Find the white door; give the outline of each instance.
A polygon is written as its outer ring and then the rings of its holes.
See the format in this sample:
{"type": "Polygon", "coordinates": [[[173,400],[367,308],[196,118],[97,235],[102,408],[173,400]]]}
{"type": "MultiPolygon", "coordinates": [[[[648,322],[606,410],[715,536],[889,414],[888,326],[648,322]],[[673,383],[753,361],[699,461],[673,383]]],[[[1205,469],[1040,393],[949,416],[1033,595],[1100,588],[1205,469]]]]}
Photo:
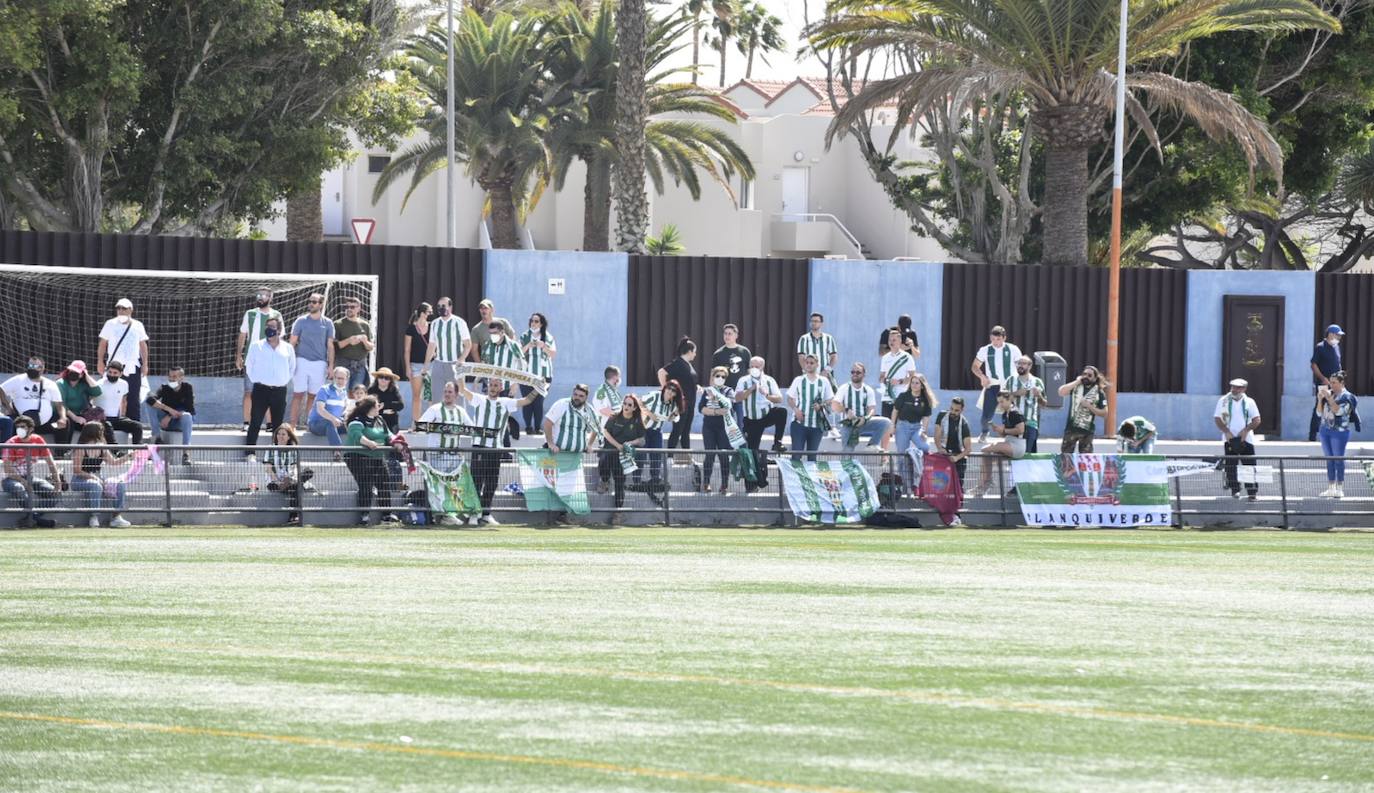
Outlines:
{"type": "Polygon", "coordinates": [[[322,218],[323,234],[331,236],[345,236],[351,233],[345,225],[343,196],[344,186],[344,166],[323,173],[322,192],[322,218]]]}
{"type": "Polygon", "coordinates": [[[783,168],[782,181],[782,211],[786,220],[795,221],[803,220],[800,216],[809,212],[809,168],[789,166],[783,168]]]}

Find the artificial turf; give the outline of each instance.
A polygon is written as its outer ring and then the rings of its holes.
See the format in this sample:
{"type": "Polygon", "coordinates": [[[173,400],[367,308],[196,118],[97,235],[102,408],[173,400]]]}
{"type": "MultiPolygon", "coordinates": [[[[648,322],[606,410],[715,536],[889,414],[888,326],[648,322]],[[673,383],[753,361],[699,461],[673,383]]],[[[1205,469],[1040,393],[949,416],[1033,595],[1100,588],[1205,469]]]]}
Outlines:
{"type": "Polygon", "coordinates": [[[650,529],[469,532],[199,529],[0,533],[0,789],[19,791],[316,791],[1115,790],[1336,791],[1374,788],[1374,534],[1125,532],[842,532],[650,529]]]}

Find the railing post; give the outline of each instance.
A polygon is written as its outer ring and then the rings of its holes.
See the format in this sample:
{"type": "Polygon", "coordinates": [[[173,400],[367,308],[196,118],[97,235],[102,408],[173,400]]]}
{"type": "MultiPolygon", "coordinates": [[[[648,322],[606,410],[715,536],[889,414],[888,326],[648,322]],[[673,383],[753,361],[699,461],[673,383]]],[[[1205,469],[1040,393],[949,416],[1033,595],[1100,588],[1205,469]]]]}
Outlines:
{"type": "Polygon", "coordinates": [[[1181,487],[1183,476],[1173,476],[1174,484],[1175,514],[1178,528],[1182,529],[1186,529],[1182,504],[1181,487]]]}
{"type": "Polygon", "coordinates": [[[1290,527],[1289,521],[1288,502],[1284,460],[1281,456],[1278,460],[1278,467],[1281,501],[1281,512],[1282,528],[1287,531],[1290,527]]]}
{"type": "Polygon", "coordinates": [[[783,455],[778,454],[773,457],[775,469],[773,479],[773,483],[777,486],[778,496],[779,523],[781,527],[788,528],[788,517],[790,514],[790,506],[786,497],[786,493],[782,478],[780,471],[780,467],[784,464],[783,455]]]}
{"type": "Polygon", "coordinates": [[[164,453],[163,458],[164,507],[165,505],[165,526],[170,528],[174,525],[173,518],[172,493],[170,483],[172,466],[164,453]]]}
{"type": "Polygon", "coordinates": [[[661,458],[661,468],[664,486],[663,497],[664,521],[665,528],[671,528],[671,509],[670,505],[671,481],[671,468],[670,466],[672,454],[669,450],[664,448],[661,458]]]}
{"type": "Polygon", "coordinates": [[[1009,528],[1007,515],[1006,494],[1007,489],[1006,484],[1004,463],[1006,459],[998,455],[997,460],[998,489],[999,493],[999,506],[1002,525],[1000,528],[1009,528]]]}
{"type": "MultiPolygon", "coordinates": [[[[296,500],[300,507],[298,514],[299,521],[299,525],[304,526],[305,522],[304,518],[305,508],[304,504],[305,500],[304,482],[302,480],[303,467],[302,469],[303,446],[296,446],[295,467],[295,487],[297,495],[296,500]]],[[[288,510],[290,507],[290,500],[288,497],[288,510]]]]}

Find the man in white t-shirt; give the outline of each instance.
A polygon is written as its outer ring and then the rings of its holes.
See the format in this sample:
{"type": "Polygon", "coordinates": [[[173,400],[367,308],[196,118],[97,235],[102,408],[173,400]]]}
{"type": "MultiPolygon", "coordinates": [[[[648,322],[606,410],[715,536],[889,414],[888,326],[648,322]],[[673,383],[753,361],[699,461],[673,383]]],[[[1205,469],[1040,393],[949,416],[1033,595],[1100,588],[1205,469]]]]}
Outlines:
{"type": "Polygon", "coordinates": [[[971,366],[971,371],[978,378],[983,391],[982,402],[981,431],[978,439],[979,443],[984,442],[994,414],[996,410],[997,396],[1000,391],[1002,383],[1015,372],[1015,363],[1022,355],[1020,349],[1015,345],[1007,341],[1007,333],[1004,327],[998,325],[991,328],[989,335],[989,344],[980,346],[971,366]]]}
{"type": "Polygon", "coordinates": [[[40,357],[30,356],[27,362],[25,373],[12,377],[0,385],[19,415],[28,415],[34,422],[34,434],[52,435],[67,426],[66,410],[59,390],[55,382],[44,377],[45,363],[40,357]]]}
{"type": "MultiPolygon", "coordinates": [[[[1252,440],[1254,431],[1262,422],[1257,402],[1247,395],[1248,384],[1246,380],[1238,378],[1230,381],[1230,392],[1220,398],[1214,413],[1214,422],[1222,434],[1225,454],[1224,465],[1226,487],[1230,490],[1233,498],[1239,498],[1240,484],[1237,475],[1237,464],[1255,467],[1255,450],[1252,440]]],[[[1257,501],[1258,487],[1256,480],[1244,483],[1250,501],[1257,501]]]]}
{"type": "Polygon", "coordinates": [[[129,436],[129,443],[137,445],[142,443],[143,429],[141,422],[127,418],[128,398],[130,387],[124,375],[124,365],[118,359],[109,361],[105,368],[105,380],[101,382],[101,393],[94,398],[94,405],[104,411],[104,433],[106,442],[112,444],[116,442],[114,431],[126,432],[129,436]]]}
{"type": "Polygon", "coordinates": [[[136,422],[141,421],[141,410],[142,374],[149,360],[148,343],[149,337],[142,323],[133,318],[133,303],[127,298],[120,298],[116,304],[116,316],[106,321],[100,333],[96,360],[99,370],[105,370],[109,362],[117,361],[123,364],[124,377],[128,385],[128,393],[134,395],[127,405],[127,418],[136,422]]]}

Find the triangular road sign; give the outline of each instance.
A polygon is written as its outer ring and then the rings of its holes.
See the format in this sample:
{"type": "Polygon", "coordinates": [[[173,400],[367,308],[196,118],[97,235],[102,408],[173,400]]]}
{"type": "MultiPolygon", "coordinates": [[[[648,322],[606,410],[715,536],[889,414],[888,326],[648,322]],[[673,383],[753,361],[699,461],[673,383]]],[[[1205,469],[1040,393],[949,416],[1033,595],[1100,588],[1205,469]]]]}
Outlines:
{"type": "Polygon", "coordinates": [[[376,220],[371,218],[363,218],[359,217],[351,219],[351,226],[354,238],[356,243],[364,245],[369,244],[375,230],[376,224],[376,220]]]}

